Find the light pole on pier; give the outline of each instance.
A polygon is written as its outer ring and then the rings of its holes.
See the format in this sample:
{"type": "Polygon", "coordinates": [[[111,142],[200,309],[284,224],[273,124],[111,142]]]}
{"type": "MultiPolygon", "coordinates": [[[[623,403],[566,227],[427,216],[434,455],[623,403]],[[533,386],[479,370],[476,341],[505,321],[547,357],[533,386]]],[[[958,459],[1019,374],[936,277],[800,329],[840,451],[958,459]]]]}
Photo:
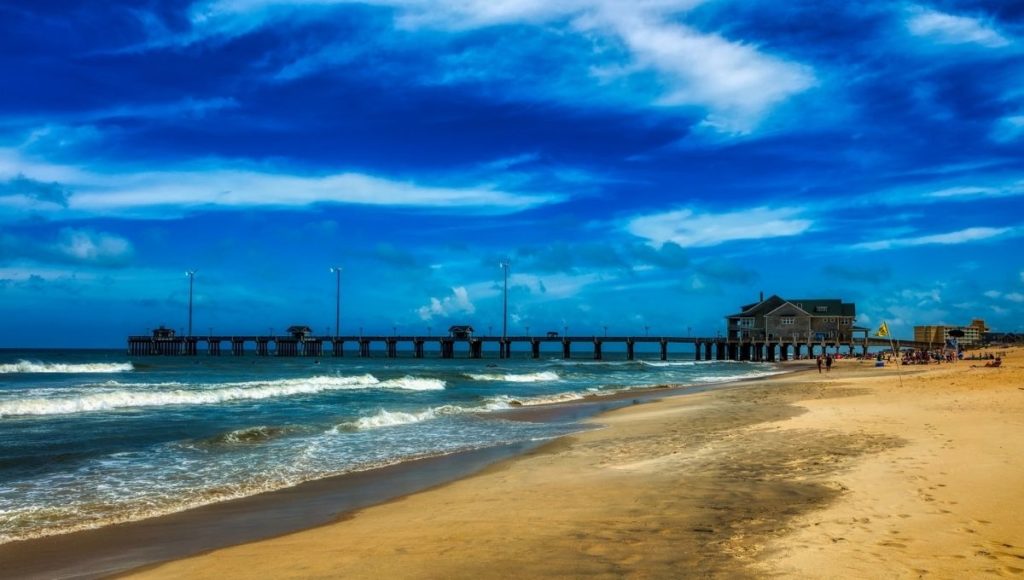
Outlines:
{"type": "Polygon", "coordinates": [[[502,337],[503,339],[507,338],[508,301],[508,278],[510,266],[510,260],[506,258],[500,261],[499,266],[503,269],[504,281],[503,306],[503,314],[502,337]]]}
{"type": "Polygon", "coordinates": [[[335,337],[340,336],[340,279],[342,268],[340,267],[331,267],[329,271],[336,274],[336,310],[335,333],[335,337]]]}
{"type": "Polygon", "coordinates": [[[188,320],[188,336],[192,337],[193,302],[193,293],[195,270],[190,270],[185,272],[185,274],[189,279],[189,297],[188,320]]]}

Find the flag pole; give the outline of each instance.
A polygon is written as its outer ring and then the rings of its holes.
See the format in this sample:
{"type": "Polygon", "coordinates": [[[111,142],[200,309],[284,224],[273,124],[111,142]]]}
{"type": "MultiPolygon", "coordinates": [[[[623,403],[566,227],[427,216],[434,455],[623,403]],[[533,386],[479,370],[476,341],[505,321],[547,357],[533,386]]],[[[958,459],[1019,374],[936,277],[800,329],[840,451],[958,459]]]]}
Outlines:
{"type": "Polygon", "coordinates": [[[900,357],[900,353],[897,349],[895,345],[893,338],[890,332],[889,336],[891,345],[896,355],[896,363],[898,375],[899,383],[901,388],[903,387],[902,378],[902,374],[900,357]]]}
{"type": "Polygon", "coordinates": [[[903,387],[902,378],[902,374],[900,358],[901,353],[898,350],[895,342],[886,322],[884,320],[877,333],[879,337],[884,336],[890,338],[890,346],[896,358],[896,363],[899,382],[901,388],[903,387]]]}

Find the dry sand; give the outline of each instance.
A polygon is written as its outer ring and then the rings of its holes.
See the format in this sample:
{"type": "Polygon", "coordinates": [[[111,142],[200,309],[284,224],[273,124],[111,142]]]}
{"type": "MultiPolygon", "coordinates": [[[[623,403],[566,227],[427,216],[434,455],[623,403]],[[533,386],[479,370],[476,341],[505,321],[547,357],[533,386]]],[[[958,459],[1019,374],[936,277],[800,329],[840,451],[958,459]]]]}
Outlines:
{"type": "Polygon", "coordinates": [[[605,577],[609,578],[748,577],[878,578],[1010,576],[1024,574],[1024,351],[1016,350],[1000,368],[972,368],[971,362],[905,368],[901,388],[894,368],[876,369],[869,362],[841,361],[830,375],[810,372],[626,408],[595,419],[606,428],[566,438],[462,480],[350,514],[337,523],[260,542],[233,547],[139,571],[146,578],[410,578],[605,577]]]}

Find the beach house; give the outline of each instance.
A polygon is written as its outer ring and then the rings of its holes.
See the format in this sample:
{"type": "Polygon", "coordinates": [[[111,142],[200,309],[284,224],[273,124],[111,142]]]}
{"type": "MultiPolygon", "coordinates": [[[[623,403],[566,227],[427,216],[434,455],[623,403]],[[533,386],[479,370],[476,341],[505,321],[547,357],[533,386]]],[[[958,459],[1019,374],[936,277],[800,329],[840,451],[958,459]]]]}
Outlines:
{"type": "Polygon", "coordinates": [[[815,298],[811,299],[784,299],[776,294],[764,299],[763,294],[758,302],[742,306],[739,313],[727,316],[727,338],[731,339],[760,341],[843,342],[852,340],[853,332],[867,332],[866,328],[854,326],[856,311],[855,304],[844,302],[840,299],[815,298]]]}

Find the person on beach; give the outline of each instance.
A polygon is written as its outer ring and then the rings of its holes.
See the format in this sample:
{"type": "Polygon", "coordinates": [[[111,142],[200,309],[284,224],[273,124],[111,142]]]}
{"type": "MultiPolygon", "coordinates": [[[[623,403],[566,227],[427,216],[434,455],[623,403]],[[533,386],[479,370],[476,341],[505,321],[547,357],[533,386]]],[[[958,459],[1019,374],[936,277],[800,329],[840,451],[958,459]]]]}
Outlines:
{"type": "Polygon", "coordinates": [[[822,365],[823,361],[821,355],[818,355],[817,360],[817,367],[820,375],[821,372],[822,374],[822,365]]]}
{"type": "Polygon", "coordinates": [[[828,354],[825,359],[826,371],[826,372],[830,372],[834,360],[832,355],[828,354]]]}

